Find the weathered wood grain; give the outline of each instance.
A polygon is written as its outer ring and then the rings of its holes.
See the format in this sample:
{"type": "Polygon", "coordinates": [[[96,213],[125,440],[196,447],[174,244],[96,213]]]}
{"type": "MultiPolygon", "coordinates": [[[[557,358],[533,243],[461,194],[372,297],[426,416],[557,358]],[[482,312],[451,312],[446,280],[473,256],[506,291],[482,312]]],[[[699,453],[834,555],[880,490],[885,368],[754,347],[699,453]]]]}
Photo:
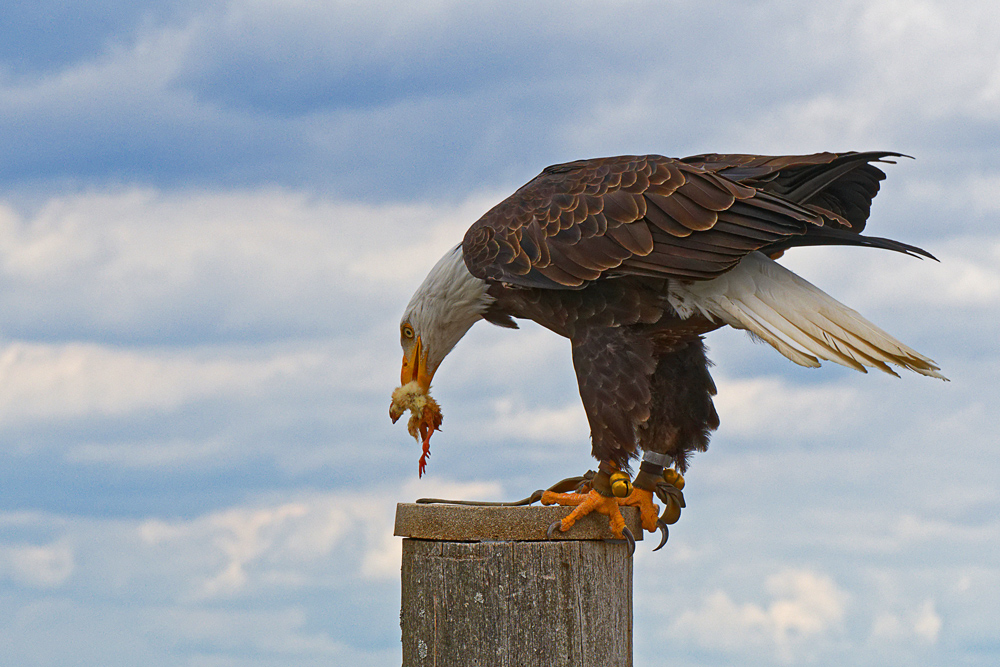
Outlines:
{"type": "MultiPolygon", "coordinates": [[[[601,667],[632,665],[632,564],[624,544],[601,541],[551,540],[450,541],[403,539],[401,628],[404,667],[532,667],[536,666],[601,667]]],[[[511,509],[521,510],[538,508],[487,508],[507,515],[511,509]]]]}

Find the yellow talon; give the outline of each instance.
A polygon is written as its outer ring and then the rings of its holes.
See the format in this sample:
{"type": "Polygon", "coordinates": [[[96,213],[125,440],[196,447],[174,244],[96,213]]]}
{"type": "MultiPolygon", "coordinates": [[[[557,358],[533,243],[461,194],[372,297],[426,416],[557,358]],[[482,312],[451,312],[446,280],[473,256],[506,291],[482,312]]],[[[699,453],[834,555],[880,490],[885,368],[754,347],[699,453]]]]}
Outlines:
{"type": "Polygon", "coordinates": [[[660,517],[663,522],[669,525],[676,523],[679,519],[681,514],[681,508],[674,498],[669,498],[660,517]]]}
{"type": "Polygon", "coordinates": [[[682,490],[685,485],[685,481],[682,475],[674,469],[669,468],[664,470],[663,475],[664,480],[678,489],[682,490]]]}
{"type": "Polygon", "coordinates": [[[610,476],[610,482],[611,490],[614,496],[620,498],[624,498],[630,495],[632,491],[632,485],[628,475],[622,472],[616,472],[610,476]]]}

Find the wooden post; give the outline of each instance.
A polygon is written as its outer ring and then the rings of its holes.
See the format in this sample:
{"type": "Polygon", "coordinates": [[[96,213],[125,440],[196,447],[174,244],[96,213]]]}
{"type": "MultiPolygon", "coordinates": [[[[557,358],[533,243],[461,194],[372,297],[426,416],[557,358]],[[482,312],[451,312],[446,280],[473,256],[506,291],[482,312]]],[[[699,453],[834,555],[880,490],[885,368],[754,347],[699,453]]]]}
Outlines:
{"type": "MultiPolygon", "coordinates": [[[[398,504],[394,535],[403,536],[401,616],[403,667],[531,667],[538,666],[597,667],[632,666],[632,561],[623,542],[612,543],[606,516],[589,515],[552,541],[545,537],[547,525],[569,513],[570,507],[473,507],[469,506],[398,504]]],[[[621,508],[627,524],[638,540],[643,538],[636,509],[621,508]]]]}

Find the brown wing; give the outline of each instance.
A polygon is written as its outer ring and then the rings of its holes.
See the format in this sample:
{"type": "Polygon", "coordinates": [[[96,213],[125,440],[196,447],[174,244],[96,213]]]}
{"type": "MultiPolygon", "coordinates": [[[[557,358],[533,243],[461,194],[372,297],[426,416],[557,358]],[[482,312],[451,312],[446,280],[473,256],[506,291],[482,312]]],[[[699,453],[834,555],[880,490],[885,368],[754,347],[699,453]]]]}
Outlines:
{"type": "Polygon", "coordinates": [[[752,251],[778,252],[794,245],[844,244],[873,246],[929,256],[918,248],[887,240],[860,236],[883,173],[868,163],[899,154],[880,152],[797,156],[701,155],[681,160],[654,155],[601,158],[551,166],[477,221],[466,234],[463,245],[468,270],[480,278],[528,287],[573,288],[609,275],[639,275],[691,280],[709,279],[726,272],[752,251]]]}
{"type": "Polygon", "coordinates": [[[863,230],[870,212],[871,202],[878,192],[880,183],[886,176],[873,162],[896,163],[892,158],[907,157],[900,153],[880,151],[874,152],[824,153],[794,156],[765,156],[732,154],[728,155],[708,154],[683,158],[684,163],[696,165],[735,181],[774,193],[798,203],[820,209],[825,213],[835,213],[832,226],[847,228],[858,234],[863,230]]]}
{"type": "Polygon", "coordinates": [[[703,166],[660,156],[624,156],[581,161],[552,166],[483,216],[467,232],[463,245],[468,270],[480,278],[529,287],[577,287],[606,275],[635,275],[687,279],[709,279],[730,269],[748,253],[793,236],[803,235],[808,227],[824,225],[825,215],[765,189],[742,184],[703,166]]]}

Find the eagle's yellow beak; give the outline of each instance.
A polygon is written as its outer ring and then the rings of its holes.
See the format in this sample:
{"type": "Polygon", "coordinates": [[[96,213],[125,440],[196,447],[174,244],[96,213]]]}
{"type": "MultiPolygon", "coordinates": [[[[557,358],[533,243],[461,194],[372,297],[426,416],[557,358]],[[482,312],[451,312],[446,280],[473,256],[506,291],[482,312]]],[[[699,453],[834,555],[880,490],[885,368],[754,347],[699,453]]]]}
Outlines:
{"type": "Polygon", "coordinates": [[[429,451],[429,440],[434,431],[440,429],[442,418],[440,408],[429,392],[433,372],[428,369],[425,352],[419,335],[412,346],[404,353],[401,371],[401,386],[393,392],[389,413],[394,424],[408,409],[411,413],[408,428],[409,433],[422,444],[422,453],[417,471],[421,477],[425,470],[429,451]]]}
{"type": "Polygon", "coordinates": [[[410,382],[417,382],[419,386],[425,393],[429,391],[433,373],[429,371],[426,361],[426,351],[423,349],[421,337],[418,335],[408,353],[404,353],[401,371],[401,385],[405,385],[410,382]]]}
{"type": "Polygon", "coordinates": [[[413,403],[416,398],[429,398],[429,391],[433,373],[429,371],[426,361],[426,354],[420,336],[416,336],[412,346],[404,353],[401,370],[401,383],[397,393],[405,387],[407,391],[394,396],[390,409],[390,416],[394,424],[407,409],[415,405],[421,405],[418,409],[422,409],[423,402],[413,403]]]}

